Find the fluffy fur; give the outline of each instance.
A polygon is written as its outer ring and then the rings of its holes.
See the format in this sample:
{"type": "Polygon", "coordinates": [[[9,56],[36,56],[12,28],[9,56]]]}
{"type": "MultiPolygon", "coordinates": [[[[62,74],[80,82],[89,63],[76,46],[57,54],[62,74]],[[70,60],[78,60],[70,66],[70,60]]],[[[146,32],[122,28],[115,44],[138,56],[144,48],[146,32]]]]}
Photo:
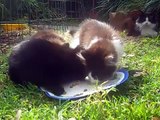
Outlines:
{"type": "Polygon", "coordinates": [[[109,21],[108,19],[109,24],[113,26],[116,30],[123,31],[125,30],[128,36],[137,36],[141,34],[135,29],[136,18],[137,19],[142,13],[142,11],[138,10],[132,10],[134,11],[130,11],[126,13],[127,12],[122,11],[114,12],[110,12],[109,15],[109,21]]]}
{"type": "Polygon", "coordinates": [[[117,11],[119,12],[110,12],[109,15],[109,19],[108,20],[109,24],[113,26],[116,30],[123,31],[124,29],[124,25],[123,27],[124,21],[127,17],[127,14],[126,13],[122,11],[117,11]]]}
{"type": "Polygon", "coordinates": [[[76,48],[79,44],[84,50],[81,51],[82,56],[85,58],[87,67],[89,72],[94,78],[98,78],[100,80],[105,80],[113,76],[114,72],[115,72],[117,67],[117,63],[119,60],[123,52],[122,48],[121,39],[119,36],[119,34],[109,25],[103,22],[93,19],[88,19],[83,22],[82,23],[76,33],[74,34],[72,44],[71,42],[71,47],[74,48],[76,48]]]}
{"type": "MultiPolygon", "coordinates": [[[[57,95],[63,94],[64,90],[65,89],[61,86],[64,84],[75,80],[84,80],[86,73],[85,65],[82,62],[80,58],[74,50],[65,45],[61,45],[56,42],[51,42],[47,40],[46,41],[47,37],[41,37],[36,35],[37,37],[32,37],[32,39],[21,43],[15,47],[14,48],[9,58],[9,76],[12,81],[17,84],[20,84],[25,86],[29,83],[42,87],[52,92],[57,95]],[[44,39],[38,39],[40,38],[38,37],[43,38],[44,39]]],[[[54,41],[54,34],[52,37],[54,41]]]]}
{"type": "Polygon", "coordinates": [[[56,33],[54,32],[56,31],[50,30],[43,30],[39,31],[35,34],[32,36],[31,35],[31,40],[35,40],[38,39],[50,41],[51,43],[55,43],[61,45],[65,44],[66,43],[64,39],[59,35],[56,33]]]}
{"type": "Polygon", "coordinates": [[[142,36],[149,36],[153,37],[158,35],[158,32],[156,31],[157,25],[157,19],[155,14],[154,16],[154,13],[149,14],[145,13],[143,13],[143,15],[142,13],[136,21],[136,28],[140,33],[142,36]]]}

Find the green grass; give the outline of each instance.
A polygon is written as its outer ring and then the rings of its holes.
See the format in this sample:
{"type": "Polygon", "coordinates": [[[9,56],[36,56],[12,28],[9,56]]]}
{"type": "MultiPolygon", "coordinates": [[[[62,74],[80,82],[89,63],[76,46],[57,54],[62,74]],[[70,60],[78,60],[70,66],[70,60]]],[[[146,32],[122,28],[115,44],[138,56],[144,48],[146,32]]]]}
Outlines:
{"type": "Polygon", "coordinates": [[[72,101],[59,101],[48,98],[40,91],[36,87],[32,86],[28,89],[19,87],[14,85],[8,78],[7,74],[7,58],[8,54],[4,54],[0,55],[0,119],[11,120],[9,119],[14,119],[18,110],[22,110],[21,116],[21,120],[63,120],[67,120],[70,118],[74,118],[77,120],[150,120],[154,117],[160,117],[160,37],[155,38],[141,38],[138,40],[131,40],[125,41],[125,51],[126,55],[122,58],[122,66],[129,70],[130,75],[128,81],[121,85],[116,88],[116,91],[112,91],[110,92],[106,91],[92,95],[88,97],[84,100],[72,101]]]}

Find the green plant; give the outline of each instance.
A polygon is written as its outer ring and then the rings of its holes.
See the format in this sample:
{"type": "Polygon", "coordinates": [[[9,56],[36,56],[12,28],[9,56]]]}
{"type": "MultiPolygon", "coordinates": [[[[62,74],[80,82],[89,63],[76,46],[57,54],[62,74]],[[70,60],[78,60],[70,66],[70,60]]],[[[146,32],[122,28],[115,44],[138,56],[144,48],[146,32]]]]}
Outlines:
{"type": "Polygon", "coordinates": [[[128,11],[134,10],[135,9],[139,9],[143,11],[150,11],[159,10],[160,8],[160,1],[158,0],[146,0],[148,1],[144,0],[100,0],[100,1],[96,9],[100,10],[99,11],[99,15],[100,13],[101,17],[107,19],[108,17],[109,12],[121,11],[122,10],[127,12],[128,11]]]}
{"type": "Polygon", "coordinates": [[[145,11],[149,12],[152,11],[156,11],[160,10],[160,1],[158,0],[147,0],[145,5],[144,6],[145,11]]]}
{"type": "Polygon", "coordinates": [[[102,16],[102,18],[105,17],[107,18],[110,11],[111,12],[120,11],[120,10],[129,11],[135,9],[141,9],[143,6],[145,2],[145,0],[135,0],[137,1],[133,0],[100,0],[100,1],[97,8],[99,11],[99,12],[102,16]]]}
{"type": "Polygon", "coordinates": [[[6,0],[1,0],[0,3],[0,11],[2,15],[1,15],[3,19],[1,20],[8,20],[12,21],[15,20],[19,19],[17,20],[26,19],[24,20],[33,19],[31,20],[36,19],[44,19],[53,18],[62,17],[62,15],[58,13],[57,12],[54,8],[50,8],[49,6],[49,2],[48,1],[40,0],[8,0],[4,1],[6,0]]]}
{"type": "Polygon", "coordinates": [[[8,11],[4,4],[4,0],[0,0],[0,21],[4,19],[5,17],[6,15],[7,17],[8,11]]]}

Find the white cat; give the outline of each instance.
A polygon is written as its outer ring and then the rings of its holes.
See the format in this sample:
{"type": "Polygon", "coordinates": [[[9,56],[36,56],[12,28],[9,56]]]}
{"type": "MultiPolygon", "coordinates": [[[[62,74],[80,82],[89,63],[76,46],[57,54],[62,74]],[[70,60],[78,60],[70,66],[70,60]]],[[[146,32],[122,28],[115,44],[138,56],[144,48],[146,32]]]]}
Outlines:
{"type": "Polygon", "coordinates": [[[140,33],[142,36],[148,36],[153,37],[158,35],[158,32],[156,31],[157,23],[156,16],[152,14],[147,14],[143,13],[143,14],[139,16],[139,17],[136,21],[136,28],[140,33]]]}

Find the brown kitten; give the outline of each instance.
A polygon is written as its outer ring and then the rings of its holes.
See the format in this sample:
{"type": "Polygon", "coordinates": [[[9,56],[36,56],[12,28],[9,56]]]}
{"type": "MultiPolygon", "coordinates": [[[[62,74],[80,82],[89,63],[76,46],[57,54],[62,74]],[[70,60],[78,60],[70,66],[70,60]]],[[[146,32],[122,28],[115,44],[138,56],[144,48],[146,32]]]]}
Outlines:
{"type": "Polygon", "coordinates": [[[116,30],[121,31],[126,31],[127,35],[130,36],[138,36],[139,34],[139,33],[135,28],[136,19],[142,14],[142,11],[138,10],[135,10],[127,12],[122,11],[112,12],[109,13],[109,21],[108,19],[109,24],[115,28],[116,30]]]}
{"type": "Polygon", "coordinates": [[[33,38],[33,40],[38,39],[42,39],[50,41],[51,43],[55,43],[61,45],[62,45],[67,42],[59,35],[54,31],[52,30],[42,30],[40,31],[39,31],[31,37],[31,41],[33,38]]]}
{"type": "Polygon", "coordinates": [[[103,22],[93,19],[88,19],[86,20],[80,24],[80,26],[76,33],[73,36],[73,40],[70,46],[73,48],[76,48],[79,44],[82,48],[83,47],[84,50],[81,51],[81,53],[84,58],[85,59],[88,70],[90,73],[92,77],[97,78],[100,80],[105,80],[112,77],[117,68],[117,64],[123,52],[121,43],[121,39],[118,33],[109,25],[103,22]]]}
{"type": "MultiPolygon", "coordinates": [[[[69,47],[69,43],[68,43],[58,34],[54,31],[52,30],[41,30],[39,31],[31,36],[31,37],[21,42],[13,47],[13,51],[17,51],[19,48],[21,46],[26,43],[30,40],[45,40],[51,42],[52,44],[56,44],[66,46],[64,47],[69,47]]],[[[76,48],[75,51],[76,53],[76,48]]]]}
{"type": "Polygon", "coordinates": [[[123,31],[125,29],[123,27],[124,21],[127,17],[127,14],[123,11],[119,11],[115,12],[111,12],[109,13],[109,17],[108,21],[110,25],[114,27],[115,29],[119,31],[123,31]]]}

